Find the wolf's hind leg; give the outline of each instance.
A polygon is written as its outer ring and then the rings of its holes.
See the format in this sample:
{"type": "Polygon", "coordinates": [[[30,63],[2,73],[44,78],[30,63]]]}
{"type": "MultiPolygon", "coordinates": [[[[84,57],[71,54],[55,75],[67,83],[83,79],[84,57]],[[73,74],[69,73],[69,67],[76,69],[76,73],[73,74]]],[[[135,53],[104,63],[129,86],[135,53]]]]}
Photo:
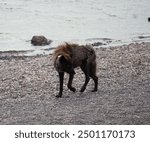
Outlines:
{"type": "Polygon", "coordinates": [[[70,75],[69,73],[69,78],[68,85],[67,85],[70,90],[74,92],[77,90],[73,87],[72,88],[72,83],[74,76],[74,74],[72,72],[70,75]]]}
{"type": "Polygon", "coordinates": [[[80,91],[80,92],[84,92],[84,90],[85,90],[88,83],[90,79],[89,74],[89,65],[86,63],[88,62],[84,63],[81,67],[81,68],[85,75],[85,82],[82,87],[80,91]]]}

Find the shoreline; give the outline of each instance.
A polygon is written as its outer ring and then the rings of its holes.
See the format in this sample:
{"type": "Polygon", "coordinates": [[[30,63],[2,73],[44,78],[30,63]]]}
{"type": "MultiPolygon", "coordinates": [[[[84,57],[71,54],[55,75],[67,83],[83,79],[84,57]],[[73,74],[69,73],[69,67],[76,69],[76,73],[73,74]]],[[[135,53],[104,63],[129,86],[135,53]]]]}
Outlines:
{"type": "MultiPolygon", "coordinates": [[[[142,43],[146,43],[150,41],[150,36],[146,35],[143,35],[139,36],[134,38],[136,39],[127,40],[127,39],[122,40],[106,38],[90,38],[79,41],[79,40],[68,41],[69,43],[73,43],[81,45],[85,45],[88,44],[94,47],[95,48],[109,48],[122,46],[127,45],[134,43],[134,44],[138,43],[138,44],[142,43]]],[[[65,41],[60,42],[56,41],[54,41],[53,40],[52,45],[48,46],[33,46],[35,47],[29,50],[5,50],[0,51],[0,59],[11,58],[21,57],[43,56],[47,55],[52,54],[53,50],[60,44],[63,44],[64,42],[65,41]]],[[[28,44],[31,46],[29,42],[30,41],[29,39],[28,44]]]]}
{"type": "Polygon", "coordinates": [[[13,56],[6,59],[0,59],[0,106],[1,104],[0,113],[0,124],[67,124],[89,124],[93,125],[95,124],[104,125],[112,124],[137,125],[144,124],[142,125],[150,124],[150,85],[150,42],[145,42],[141,43],[132,43],[128,45],[124,45],[115,47],[103,48],[95,48],[97,59],[97,75],[99,79],[98,91],[93,93],[90,91],[94,85],[91,79],[84,93],[80,93],[79,91],[84,81],[84,75],[79,68],[75,69],[76,74],[72,85],[78,90],[74,93],[68,90],[67,85],[68,75],[65,75],[63,98],[57,99],[55,97],[58,92],[59,85],[58,76],[53,66],[52,55],[43,55],[28,57],[17,57],[13,56]]]}

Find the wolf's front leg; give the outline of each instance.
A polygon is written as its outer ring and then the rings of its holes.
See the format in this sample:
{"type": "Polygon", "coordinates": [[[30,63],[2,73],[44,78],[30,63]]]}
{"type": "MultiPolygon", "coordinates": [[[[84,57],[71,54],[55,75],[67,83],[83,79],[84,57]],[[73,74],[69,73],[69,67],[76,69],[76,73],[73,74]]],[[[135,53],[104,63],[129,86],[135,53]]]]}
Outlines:
{"type": "Polygon", "coordinates": [[[59,81],[60,83],[59,94],[55,96],[57,97],[61,97],[62,96],[63,88],[63,84],[64,76],[64,72],[59,72],[59,81]]]}
{"type": "Polygon", "coordinates": [[[71,91],[75,92],[76,90],[73,86],[72,88],[72,83],[74,76],[75,73],[70,73],[69,76],[68,87],[71,91]]]}

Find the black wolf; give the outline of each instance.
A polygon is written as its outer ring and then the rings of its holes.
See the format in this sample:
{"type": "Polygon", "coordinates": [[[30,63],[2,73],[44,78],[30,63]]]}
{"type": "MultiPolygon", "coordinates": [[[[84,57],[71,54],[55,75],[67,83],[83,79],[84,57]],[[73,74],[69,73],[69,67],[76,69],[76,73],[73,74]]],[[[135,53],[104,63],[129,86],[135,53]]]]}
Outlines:
{"type": "Polygon", "coordinates": [[[66,44],[60,45],[58,46],[54,52],[53,57],[54,55],[54,66],[58,72],[59,74],[60,87],[59,94],[55,97],[60,97],[62,96],[63,88],[63,84],[64,74],[65,72],[69,74],[68,88],[72,91],[75,92],[76,90],[73,86],[72,88],[72,83],[74,76],[75,73],[74,68],[78,67],[79,66],[84,73],[85,75],[85,81],[80,91],[80,92],[84,92],[88,83],[90,79],[90,76],[94,81],[95,85],[93,90],[91,91],[97,91],[98,85],[98,78],[96,75],[96,55],[94,49],[90,46],[89,45],[81,46],[77,44],[73,44],[65,43],[66,44]]]}

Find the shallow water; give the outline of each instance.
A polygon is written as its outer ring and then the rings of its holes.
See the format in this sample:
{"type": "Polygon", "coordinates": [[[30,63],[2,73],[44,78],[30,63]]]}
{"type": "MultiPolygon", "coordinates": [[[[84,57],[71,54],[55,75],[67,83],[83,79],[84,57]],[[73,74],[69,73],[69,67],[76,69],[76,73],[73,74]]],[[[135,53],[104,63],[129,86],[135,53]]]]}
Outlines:
{"type": "Polygon", "coordinates": [[[32,50],[36,53],[46,53],[45,48],[49,52],[51,48],[56,47],[60,43],[64,41],[74,42],[81,43],[91,43],[99,41],[106,42],[103,38],[108,38],[113,40],[106,45],[124,43],[136,41],[150,41],[150,22],[148,22],[148,17],[150,17],[150,0],[116,0],[114,1],[108,0],[46,0],[1,0],[0,3],[0,51],[7,51],[14,50],[18,51],[23,50],[32,50]],[[54,41],[50,46],[40,47],[35,47],[30,44],[30,41],[33,35],[43,35],[50,39],[54,41]],[[137,38],[140,36],[148,37],[146,38],[137,38]]]}

